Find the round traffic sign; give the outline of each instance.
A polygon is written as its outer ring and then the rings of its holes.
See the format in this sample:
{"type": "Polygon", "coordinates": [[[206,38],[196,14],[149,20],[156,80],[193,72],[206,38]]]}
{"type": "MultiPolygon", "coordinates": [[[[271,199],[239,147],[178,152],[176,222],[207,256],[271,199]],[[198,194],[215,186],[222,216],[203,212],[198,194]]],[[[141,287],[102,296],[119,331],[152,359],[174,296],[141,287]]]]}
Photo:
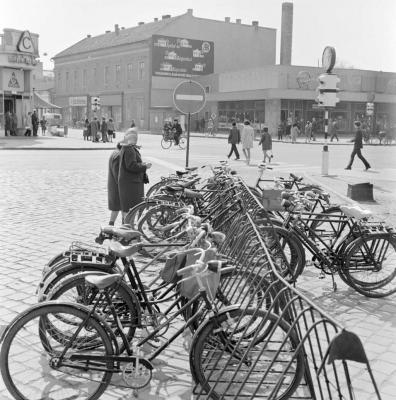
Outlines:
{"type": "Polygon", "coordinates": [[[197,82],[191,80],[187,81],[184,81],[178,84],[175,89],[173,93],[173,101],[175,106],[181,113],[186,114],[195,114],[202,110],[205,105],[206,101],[206,97],[204,88],[197,82]]]}

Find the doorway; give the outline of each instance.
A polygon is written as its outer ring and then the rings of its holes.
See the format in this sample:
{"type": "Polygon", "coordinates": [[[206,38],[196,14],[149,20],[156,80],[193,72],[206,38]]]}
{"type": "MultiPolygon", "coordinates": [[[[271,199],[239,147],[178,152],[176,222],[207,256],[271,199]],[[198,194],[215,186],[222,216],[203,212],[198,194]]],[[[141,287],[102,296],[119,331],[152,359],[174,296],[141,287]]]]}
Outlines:
{"type": "Polygon", "coordinates": [[[15,99],[12,97],[5,97],[4,100],[4,111],[5,113],[8,112],[12,113],[15,112],[15,99]]]}

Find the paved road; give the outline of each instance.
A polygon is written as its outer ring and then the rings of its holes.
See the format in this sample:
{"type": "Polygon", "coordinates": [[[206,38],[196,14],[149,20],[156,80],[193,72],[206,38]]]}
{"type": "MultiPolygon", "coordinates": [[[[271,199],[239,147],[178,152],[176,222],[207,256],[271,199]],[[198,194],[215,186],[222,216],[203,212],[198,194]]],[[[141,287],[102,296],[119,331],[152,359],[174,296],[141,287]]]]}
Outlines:
{"type": "MultiPolygon", "coordinates": [[[[0,325],[6,325],[19,312],[36,302],[35,291],[42,267],[51,256],[66,249],[73,240],[92,242],[100,225],[108,222],[106,187],[107,161],[111,149],[97,151],[50,151],[2,150],[0,154],[0,277],[1,281],[0,300],[0,325]]],[[[369,299],[357,294],[338,280],[338,292],[332,292],[330,279],[320,280],[318,271],[308,266],[298,286],[324,309],[362,338],[377,380],[385,399],[393,399],[396,392],[396,310],[393,298],[381,299],[369,299]]],[[[286,174],[291,171],[303,174],[326,185],[337,201],[348,201],[345,197],[348,183],[369,181],[374,183],[376,203],[365,204],[370,208],[396,226],[395,214],[396,182],[395,147],[366,147],[363,151],[373,166],[372,171],[364,172],[359,160],[355,160],[355,169],[345,172],[343,168],[351,150],[350,146],[331,146],[330,151],[331,157],[330,176],[322,177],[320,173],[321,146],[283,143],[274,145],[273,175],[286,174]]],[[[153,381],[149,388],[140,394],[141,399],[188,399],[191,394],[191,379],[188,368],[188,360],[183,349],[184,341],[182,338],[161,358],[153,381]]],[[[154,163],[150,176],[151,182],[185,164],[185,153],[179,149],[160,150],[157,136],[141,135],[143,158],[154,163]]],[[[225,140],[218,139],[192,138],[190,165],[214,164],[225,157],[228,147],[225,140]]],[[[261,154],[259,148],[254,147],[252,167],[240,161],[231,161],[233,166],[249,183],[254,183],[261,154]]],[[[130,391],[112,388],[102,398],[106,400],[130,398],[130,391]]],[[[4,387],[0,382],[0,400],[9,399],[4,387]]],[[[353,379],[359,381],[359,377],[354,375],[353,379]]],[[[361,382],[364,388],[367,382],[361,382]]]]}

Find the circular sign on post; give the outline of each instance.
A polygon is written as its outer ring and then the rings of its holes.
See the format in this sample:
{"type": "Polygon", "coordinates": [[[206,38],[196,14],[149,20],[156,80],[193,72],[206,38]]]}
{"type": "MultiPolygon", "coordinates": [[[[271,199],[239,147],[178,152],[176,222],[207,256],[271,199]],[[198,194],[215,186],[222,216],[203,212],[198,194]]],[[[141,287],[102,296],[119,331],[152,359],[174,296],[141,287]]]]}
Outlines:
{"type": "Polygon", "coordinates": [[[206,101],[206,97],[204,88],[197,82],[189,80],[190,81],[184,81],[178,84],[175,89],[173,93],[173,101],[175,106],[177,110],[184,114],[195,114],[202,110],[205,105],[206,101]]]}
{"type": "Polygon", "coordinates": [[[323,52],[322,57],[322,66],[326,71],[327,73],[331,73],[332,70],[335,64],[336,58],[336,53],[335,48],[330,46],[326,46],[323,52]]]}

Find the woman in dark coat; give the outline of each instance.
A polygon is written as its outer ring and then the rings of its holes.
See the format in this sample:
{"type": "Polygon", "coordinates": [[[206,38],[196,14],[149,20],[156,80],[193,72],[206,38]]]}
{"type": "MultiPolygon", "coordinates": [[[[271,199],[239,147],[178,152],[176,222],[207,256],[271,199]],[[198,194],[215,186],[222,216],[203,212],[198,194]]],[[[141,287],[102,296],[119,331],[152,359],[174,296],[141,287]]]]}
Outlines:
{"type": "Polygon", "coordinates": [[[137,144],[138,136],[137,128],[129,128],[125,134],[124,140],[121,143],[122,147],[120,151],[120,161],[118,179],[119,195],[121,208],[124,218],[130,208],[131,208],[142,201],[144,197],[144,183],[147,179],[146,170],[151,167],[151,163],[143,163],[137,144]]]}
{"type": "Polygon", "coordinates": [[[109,159],[108,172],[108,186],[107,184],[108,192],[108,209],[111,211],[109,225],[114,225],[114,224],[121,209],[119,194],[118,179],[120,154],[121,146],[118,142],[117,148],[111,155],[109,159]]]}

